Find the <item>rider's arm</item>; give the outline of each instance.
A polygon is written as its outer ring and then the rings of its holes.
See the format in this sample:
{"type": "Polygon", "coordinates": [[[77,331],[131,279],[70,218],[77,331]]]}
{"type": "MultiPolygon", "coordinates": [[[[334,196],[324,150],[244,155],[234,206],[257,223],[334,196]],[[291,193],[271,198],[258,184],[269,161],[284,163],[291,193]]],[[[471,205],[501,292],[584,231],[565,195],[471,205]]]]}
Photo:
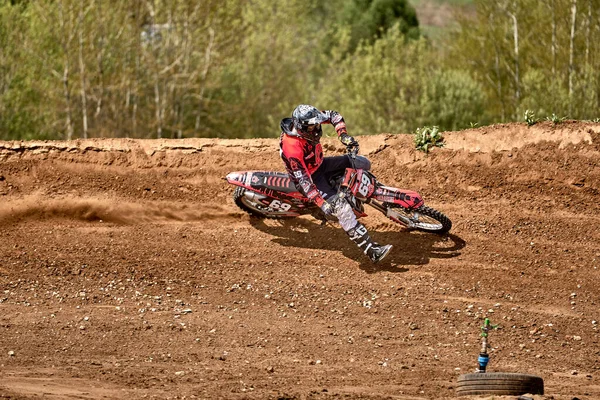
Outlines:
{"type": "Polygon", "coordinates": [[[313,181],[304,160],[303,151],[302,146],[295,141],[290,142],[284,142],[281,150],[281,154],[291,179],[295,182],[303,195],[320,207],[324,204],[324,200],[313,181]]]}
{"type": "Polygon", "coordinates": [[[328,117],[328,120],[322,123],[328,123],[332,124],[339,138],[342,134],[347,134],[347,130],[345,122],[343,116],[339,112],[332,110],[321,111],[328,117]]]}
{"type": "Polygon", "coordinates": [[[332,110],[327,110],[322,112],[328,116],[328,120],[323,123],[331,123],[334,127],[339,139],[341,143],[348,147],[354,147],[358,148],[358,143],[353,137],[348,134],[345,122],[341,114],[336,111],[332,110]]]}

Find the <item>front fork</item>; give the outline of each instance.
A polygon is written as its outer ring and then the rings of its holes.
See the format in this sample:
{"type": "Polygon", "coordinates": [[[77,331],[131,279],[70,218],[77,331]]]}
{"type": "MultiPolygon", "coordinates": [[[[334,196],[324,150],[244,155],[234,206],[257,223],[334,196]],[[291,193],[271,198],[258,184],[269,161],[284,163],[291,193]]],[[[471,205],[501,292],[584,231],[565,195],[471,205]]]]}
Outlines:
{"type": "Polygon", "coordinates": [[[399,213],[395,212],[393,208],[387,207],[383,204],[377,201],[372,199],[368,199],[365,203],[379,211],[387,217],[396,222],[409,228],[413,228],[414,224],[411,219],[399,213]]]}

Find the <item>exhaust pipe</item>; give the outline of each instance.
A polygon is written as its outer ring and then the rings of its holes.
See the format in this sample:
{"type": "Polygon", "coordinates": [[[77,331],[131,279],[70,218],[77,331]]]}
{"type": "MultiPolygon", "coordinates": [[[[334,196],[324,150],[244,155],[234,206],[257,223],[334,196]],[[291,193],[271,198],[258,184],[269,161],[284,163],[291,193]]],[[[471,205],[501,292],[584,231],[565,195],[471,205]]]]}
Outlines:
{"type": "Polygon", "coordinates": [[[260,201],[265,199],[266,197],[267,196],[251,191],[247,190],[244,192],[244,196],[250,201],[255,202],[260,202],[260,201]]]}

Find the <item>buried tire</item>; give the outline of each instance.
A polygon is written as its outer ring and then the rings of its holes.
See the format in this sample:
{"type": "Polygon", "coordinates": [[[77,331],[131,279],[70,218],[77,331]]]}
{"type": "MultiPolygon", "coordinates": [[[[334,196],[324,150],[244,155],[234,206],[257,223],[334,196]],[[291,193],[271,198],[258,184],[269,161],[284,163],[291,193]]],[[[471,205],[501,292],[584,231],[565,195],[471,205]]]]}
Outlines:
{"type": "Polygon", "coordinates": [[[456,387],[456,391],[459,396],[466,395],[511,395],[534,394],[544,394],[543,378],[537,376],[517,373],[471,373],[459,376],[458,383],[456,387]]]}

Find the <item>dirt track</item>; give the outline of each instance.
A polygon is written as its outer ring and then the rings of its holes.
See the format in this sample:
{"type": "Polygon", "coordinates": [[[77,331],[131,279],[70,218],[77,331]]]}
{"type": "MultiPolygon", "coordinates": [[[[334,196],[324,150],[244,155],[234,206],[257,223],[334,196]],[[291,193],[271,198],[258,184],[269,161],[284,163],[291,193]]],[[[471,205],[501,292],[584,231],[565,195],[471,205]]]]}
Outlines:
{"type": "MultiPolygon", "coordinates": [[[[364,222],[376,240],[395,245],[391,254],[382,265],[370,265],[339,228],[321,225],[308,217],[285,223],[252,219],[236,208],[230,196],[233,190],[222,178],[230,171],[250,169],[282,169],[276,140],[94,140],[67,142],[0,142],[0,398],[20,399],[39,398],[143,398],[454,399],[458,375],[474,371],[480,346],[479,329],[485,315],[501,328],[491,333],[490,371],[530,373],[544,378],[546,394],[535,399],[600,399],[600,270],[600,124],[566,123],[558,125],[502,125],[446,134],[447,146],[427,156],[414,151],[410,136],[381,135],[359,138],[362,151],[373,161],[373,172],[386,184],[420,191],[429,206],[442,210],[455,224],[447,238],[406,231],[372,210],[364,222]]],[[[325,155],[339,154],[343,149],[332,139],[325,139],[325,155]]]]}

